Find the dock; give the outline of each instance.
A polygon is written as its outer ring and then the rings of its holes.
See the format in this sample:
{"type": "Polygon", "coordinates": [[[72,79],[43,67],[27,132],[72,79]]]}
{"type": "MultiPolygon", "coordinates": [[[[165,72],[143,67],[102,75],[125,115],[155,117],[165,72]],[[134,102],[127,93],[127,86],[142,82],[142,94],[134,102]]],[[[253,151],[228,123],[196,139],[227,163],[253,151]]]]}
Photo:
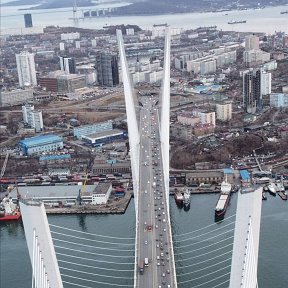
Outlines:
{"type": "Polygon", "coordinates": [[[50,207],[49,205],[45,205],[46,214],[56,215],[63,214],[124,214],[130,202],[132,197],[131,193],[126,193],[126,194],[123,198],[119,198],[115,197],[115,198],[110,200],[109,203],[105,204],[95,205],[88,204],[82,205],[74,205],[70,207],[50,207]]]}
{"type": "Polygon", "coordinates": [[[288,197],[286,193],[282,191],[278,192],[278,194],[282,200],[287,201],[288,197]]]}

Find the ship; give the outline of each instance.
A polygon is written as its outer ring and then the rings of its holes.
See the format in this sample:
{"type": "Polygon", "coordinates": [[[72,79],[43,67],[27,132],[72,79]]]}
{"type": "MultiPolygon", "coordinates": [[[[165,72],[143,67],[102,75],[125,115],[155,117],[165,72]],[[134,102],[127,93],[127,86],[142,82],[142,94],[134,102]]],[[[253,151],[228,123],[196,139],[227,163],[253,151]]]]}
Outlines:
{"type": "Polygon", "coordinates": [[[280,14],[288,14],[288,10],[284,11],[281,11],[280,14]]]}
{"type": "Polygon", "coordinates": [[[12,200],[12,198],[4,197],[0,205],[0,221],[8,221],[19,220],[21,217],[21,213],[20,213],[18,205],[14,204],[12,200]]]}
{"type": "Polygon", "coordinates": [[[178,206],[182,206],[184,201],[184,197],[181,192],[177,191],[175,191],[174,195],[175,201],[178,206]]]}
{"type": "Polygon", "coordinates": [[[275,184],[274,183],[270,183],[267,187],[268,187],[268,190],[271,195],[276,196],[277,188],[275,184]]]}
{"type": "Polygon", "coordinates": [[[183,198],[184,198],[183,202],[184,206],[184,209],[188,209],[190,206],[190,193],[188,189],[184,192],[184,194],[183,198]]]}
{"type": "Polygon", "coordinates": [[[232,186],[227,180],[227,176],[226,178],[221,184],[221,190],[219,198],[215,208],[215,222],[218,222],[223,220],[230,200],[230,196],[232,188],[232,186]]]}
{"type": "Polygon", "coordinates": [[[243,20],[235,21],[237,20],[232,20],[227,23],[229,24],[242,24],[247,22],[247,20],[243,20]]]}

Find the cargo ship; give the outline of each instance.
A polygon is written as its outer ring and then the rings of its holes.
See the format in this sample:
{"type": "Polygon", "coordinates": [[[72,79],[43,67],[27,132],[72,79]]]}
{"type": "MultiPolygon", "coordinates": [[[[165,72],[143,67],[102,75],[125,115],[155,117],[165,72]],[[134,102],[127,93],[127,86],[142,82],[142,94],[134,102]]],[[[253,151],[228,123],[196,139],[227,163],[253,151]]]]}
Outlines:
{"type": "Polygon", "coordinates": [[[181,192],[177,191],[175,191],[174,195],[175,201],[178,206],[183,206],[184,198],[184,197],[181,192]]]}
{"type": "Polygon", "coordinates": [[[8,221],[19,220],[21,217],[21,213],[20,213],[18,205],[14,204],[12,200],[12,198],[4,197],[0,205],[0,221],[8,221]]]}
{"type": "Polygon", "coordinates": [[[230,196],[232,188],[232,185],[228,182],[227,181],[227,176],[226,178],[221,184],[221,190],[219,198],[215,208],[215,222],[218,222],[223,220],[230,200],[230,196]]]}
{"type": "Polygon", "coordinates": [[[237,21],[235,20],[231,20],[233,21],[229,21],[228,24],[242,24],[248,22],[245,20],[241,20],[237,21]]]}

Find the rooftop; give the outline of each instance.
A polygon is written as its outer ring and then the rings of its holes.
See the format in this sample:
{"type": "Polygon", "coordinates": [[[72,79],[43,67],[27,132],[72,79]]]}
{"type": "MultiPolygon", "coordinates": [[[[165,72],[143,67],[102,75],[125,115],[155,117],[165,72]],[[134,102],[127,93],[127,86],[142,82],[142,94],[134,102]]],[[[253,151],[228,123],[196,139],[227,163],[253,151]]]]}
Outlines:
{"type": "Polygon", "coordinates": [[[42,135],[29,138],[26,138],[20,141],[19,140],[19,144],[27,146],[34,146],[46,144],[52,143],[58,141],[63,141],[62,138],[62,137],[56,135],[50,134],[45,134],[47,135],[42,135]]]}
{"type": "Polygon", "coordinates": [[[93,191],[93,194],[106,194],[109,189],[110,188],[112,184],[110,183],[105,183],[99,182],[98,184],[93,191]]]}
{"type": "Polygon", "coordinates": [[[89,138],[100,139],[104,137],[115,136],[123,133],[123,131],[119,129],[111,129],[113,130],[104,131],[96,133],[94,133],[87,135],[81,137],[83,138],[89,138]]]}

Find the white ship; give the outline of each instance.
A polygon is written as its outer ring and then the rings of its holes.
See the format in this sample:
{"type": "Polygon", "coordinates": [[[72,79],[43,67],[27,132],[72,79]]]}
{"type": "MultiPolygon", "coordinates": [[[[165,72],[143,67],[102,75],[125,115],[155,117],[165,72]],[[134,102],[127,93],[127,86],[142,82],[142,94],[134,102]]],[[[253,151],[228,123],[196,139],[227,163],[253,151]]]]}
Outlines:
{"type": "Polygon", "coordinates": [[[267,187],[268,187],[269,193],[274,196],[276,196],[277,188],[275,184],[274,183],[270,183],[267,187]]]}
{"type": "Polygon", "coordinates": [[[190,206],[190,193],[188,189],[186,189],[186,191],[184,193],[184,207],[187,208],[190,206]]]}

